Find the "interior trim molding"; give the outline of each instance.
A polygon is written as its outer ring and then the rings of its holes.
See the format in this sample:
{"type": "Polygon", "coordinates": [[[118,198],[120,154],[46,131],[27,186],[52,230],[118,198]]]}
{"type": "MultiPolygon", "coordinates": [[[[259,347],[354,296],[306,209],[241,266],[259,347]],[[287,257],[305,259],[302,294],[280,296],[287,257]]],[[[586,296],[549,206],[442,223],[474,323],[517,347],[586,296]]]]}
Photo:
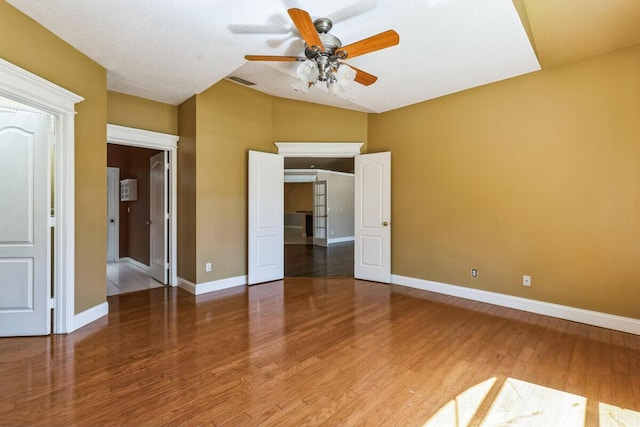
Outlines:
{"type": "Polygon", "coordinates": [[[285,157],[331,157],[344,158],[353,157],[360,154],[360,150],[363,144],[362,142],[278,142],[274,142],[278,149],[278,154],[285,157]]]}
{"type": "Polygon", "coordinates": [[[355,237],[353,236],[348,236],[344,237],[332,238],[328,239],[328,244],[340,243],[347,242],[353,242],[355,241],[355,237]]]}
{"type": "Polygon", "coordinates": [[[200,295],[206,293],[222,290],[234,287],[247,285],[247,275],[239,276],[222,279],[203,283],[195,284],[183,278],[179,278],[179,287],[194,295],[200,295]]]}
{"type": "Polygon", "coordinates": [[[102,303],[86,310],[74,316],[74,330],[79,329],[107,315],[108,315],[108,303],[106,301],[102,303]]]}
{"type": "Polygon", "coordinates": [[[55,298],[52,333],[60,334],[71,333],[74,329],[75,303],[75,130],[75,104],[82,102],[84,98],[5,60],[0,57],[0,95],[48,112],[56,118],[57,132],[56,137],[55,164],[53,176],[55,192],[54,198],[55,214],[53,266],[54,275],[52,279],[53,294],[55,298]]]}
{"type": "Polygon", "coordinates": [[[107,124],[107,143],[137,147],[158,150],[162,150],[168,152],[168,156],[170,179],[170,194],[169,198],[170,202],[170,230],[168,238],[170,246],[169,251],[169,284],[172,286],[178,286],[177,265],[177,214],[178,210],[177,205],[177,181],[178,157],[177,155],[179,136],[157,132],[111,124],[107,124]]]}
{"type": "Polygon", "coordinates": [[[177,144],[179,136],[157,132],[134,128],[111,124],[107,124],[107,128],[108,142],[117,144],[140,147],[142,148],[159,149],[162,147],[165,149],[177,148],[177,144]]]}
{"type": "Polygon", "coordinates": [[[544,315],[619,331],[640,335],[640,320],[626,317],[545,302],[497,293],[437,282],[392,274],[391,284],[404,286],[472,300],[544,315]]]}

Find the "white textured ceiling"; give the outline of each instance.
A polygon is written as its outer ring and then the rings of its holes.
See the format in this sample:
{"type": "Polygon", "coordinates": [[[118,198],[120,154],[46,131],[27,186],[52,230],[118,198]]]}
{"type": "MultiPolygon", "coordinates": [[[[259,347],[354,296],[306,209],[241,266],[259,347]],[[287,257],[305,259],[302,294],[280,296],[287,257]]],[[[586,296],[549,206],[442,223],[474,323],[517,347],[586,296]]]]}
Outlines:
{"type": "Polygon", "coordinates": [[[382,112],[541,69],[538,61],[511,0],[325,0],[321,2],[286,0],[7,0],[13,5],[107,69],[108,89],[171,104],[178,104],[231,74],[256,83],[255,89],[272,95],[369,112],[382,112]],[[295,81],[296,63],[246,62],[244,54],[275,55],[303,55],[303,44],[287,14],[287,8],[298,7],[307,10],[313,18],[328,17],[336,20],[332,31],[345,45],[389,29],[395,29],[400,35],[400,45],[346,61],[378,77],[378,81],[369,87],[353,83],[342,97],[333,97],[320,88],[312,88],[307,95],[295,92],[290,85],[295,81]]]}

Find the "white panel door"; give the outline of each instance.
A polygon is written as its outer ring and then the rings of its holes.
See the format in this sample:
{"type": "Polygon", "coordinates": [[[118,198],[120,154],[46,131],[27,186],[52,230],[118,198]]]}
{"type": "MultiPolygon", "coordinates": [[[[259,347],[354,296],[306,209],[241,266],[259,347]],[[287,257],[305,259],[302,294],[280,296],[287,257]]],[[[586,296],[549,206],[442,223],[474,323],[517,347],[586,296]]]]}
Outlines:
{"type": "Polygon", "coordinates": [[[323,181],[317,181],[313,183],[314,204],[313,217],[313,244],[319,246],[327,247],[328,243],[328,205],[327,180],[323,181]]]}
{"type": "Polygon", "coordinates": [[[50,333],[50,312],[48,306],[51,293],[49,274],[50,242],[48,225],[49,203],[48,118],[46,114],[0,112],[0,336],[46,335],[50,333]]]}
{"type": "Polygon", "coordinates": [[[386,283],[390,283],[391,277],[391,152],[355,156],[355,223],[354,274],[355,278],[386,283]]]}
{"type": "Polygon", "coordinates": [[[167,284],[168,269],[168,247],[167,242],[169,221],[168,216],[167,175],[167,152],[162,152],[155,155],[150,158],[150,218],[149,222],[150,242],[150,275],[156,280],[163,284],[167,284]]]}
{"type": "Polygon", "coordinates": [[[278,155],[253,151],[249,151],[248,188],[249,192],[248,211],[248,284],[260,283],[282,279],[284,275],[284,158],[278,155]]]}
{"type": "Polygon", "coordinates": [[[107,170],[107,262],[113,262],[117,261],[119,256],[118,245],[118,237],[119,229],[118,225],[119,215],[119,168],[114,168],[108,167],[107,170]]]}

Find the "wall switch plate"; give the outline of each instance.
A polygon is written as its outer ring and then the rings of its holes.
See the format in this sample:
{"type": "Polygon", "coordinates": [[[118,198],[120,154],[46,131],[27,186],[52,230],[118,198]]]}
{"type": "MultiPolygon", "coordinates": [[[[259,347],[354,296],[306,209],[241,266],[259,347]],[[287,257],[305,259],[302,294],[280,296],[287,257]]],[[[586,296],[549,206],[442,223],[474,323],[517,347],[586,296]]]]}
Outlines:
{"type": "Polygon", "coordinates": [[[531,286],[531,276],[527,275],[523,275],[523,286],[531,286]]]}
{"type": "Polygon", "coordinates": [[[474,268],[475,269],[471,269],[471,276],[473,277],[477,277],[478,275],[478,270],[474,268]]]}
{"type": "Polygon", "coordinates": [[[211,272],[212,268],[212,264],[210,262],[205,264],[205,271],[207,272],[211,272]]]}

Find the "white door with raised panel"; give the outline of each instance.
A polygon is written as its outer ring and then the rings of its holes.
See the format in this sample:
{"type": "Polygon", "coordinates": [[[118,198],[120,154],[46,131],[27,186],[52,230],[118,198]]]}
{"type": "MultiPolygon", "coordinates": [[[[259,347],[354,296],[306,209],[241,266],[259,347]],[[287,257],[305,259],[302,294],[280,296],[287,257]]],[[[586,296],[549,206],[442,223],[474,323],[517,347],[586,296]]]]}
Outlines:
{"type": "Polygon", "coordinates": [[[278,155],[254,151],[249,151],[248,189],[249,193],[248,208],[248,285],[283,279],[284,273],[284,158],[278,155]]]}
{"type": "Polygon", "coordinates": [[[361,155],[355,156],[355,215],[354,276],[359,279],[390,283],[391,277],[391,152],[386,152],[361,155]]]}
{"type": "Polygon", "coordinates": [[[328,205],[327,180],[313,182],[313,195],[314,199],[313,214],[313,245],[327,247],[328,243],[328,205]]]}
{"type": "Polygon", "coordinates": [[[107,262],[116,262],[119,257],[118,243],[119,241],[118,237],[119,229],[118,225],[119,221],[119,168],[108,167],[107,170],[107,262]]]}
{"type": "Polygon", "coordinates": [[[168,271],[168,246],[167,242],[169,222],[168,213],[168,205],[167,166],[167,152],[165,151],[150,157],[150,214],[149,218],[150,248],[150,275],[156,280],[163,284],[167,284],[168,271]]]}
{"type": "Polygon", "coordinates": [[[48,114],[0,112],[0,336],[48,335],[51,329],[49,302],[51,294],[49,266],[50,253],[49,216],[50,202],[49,181],[48,114]]]}

